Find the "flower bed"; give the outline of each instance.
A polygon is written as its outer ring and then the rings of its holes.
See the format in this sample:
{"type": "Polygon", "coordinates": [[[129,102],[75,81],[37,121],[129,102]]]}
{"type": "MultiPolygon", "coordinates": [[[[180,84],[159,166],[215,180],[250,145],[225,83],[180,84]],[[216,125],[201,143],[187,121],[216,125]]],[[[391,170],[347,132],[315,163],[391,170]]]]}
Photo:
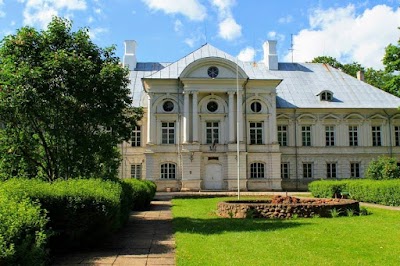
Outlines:
{"type": "Polygon", "coordinates": [[[305,218],[318,216],[321,217],[332,217],[334,212],[338,215],[345,216],[348,212],[358,215],[360,210],[359,207],[359,202],[345,199],[301,199],[293,197],[288,197],[276,196],[271,200],[256,200],[234,201],[226,201],[218,203],[218,215],[222,217],[239,218],[262,218],[277,219],[275,218],[285,219],[295,217],[305,217],[305,218]]]}

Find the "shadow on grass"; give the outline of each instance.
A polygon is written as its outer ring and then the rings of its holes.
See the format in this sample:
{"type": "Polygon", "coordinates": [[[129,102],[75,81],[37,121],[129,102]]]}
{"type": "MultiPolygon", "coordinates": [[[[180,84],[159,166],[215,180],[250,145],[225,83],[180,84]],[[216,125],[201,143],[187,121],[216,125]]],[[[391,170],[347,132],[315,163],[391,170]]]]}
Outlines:
{"type": "Polygon", "coordinates": [[[289,220],[281,220],[251,219],[239,219],[219,218],[201,219],[186,217],[175,217],[173,220],[173,227],[175,232],[177,232],[210,235],[211,234],[220,234],[226,232],[253,232],[258,231],[263,232],[287,229],[297,227],[311,224],[303,221],[289,220]]]}

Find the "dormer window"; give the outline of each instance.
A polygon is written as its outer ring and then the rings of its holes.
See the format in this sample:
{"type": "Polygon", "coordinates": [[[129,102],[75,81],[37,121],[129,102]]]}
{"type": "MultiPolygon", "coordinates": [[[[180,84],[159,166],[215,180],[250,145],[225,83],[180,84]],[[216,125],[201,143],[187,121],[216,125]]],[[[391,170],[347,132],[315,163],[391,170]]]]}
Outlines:
{"type": "Polygon", "coordinates": [[[319,96],[320,97],[320,101],[332,101],[333,99],[333,93],[331,91],[325,90],[323,91],[316,96],[319,96]]]}

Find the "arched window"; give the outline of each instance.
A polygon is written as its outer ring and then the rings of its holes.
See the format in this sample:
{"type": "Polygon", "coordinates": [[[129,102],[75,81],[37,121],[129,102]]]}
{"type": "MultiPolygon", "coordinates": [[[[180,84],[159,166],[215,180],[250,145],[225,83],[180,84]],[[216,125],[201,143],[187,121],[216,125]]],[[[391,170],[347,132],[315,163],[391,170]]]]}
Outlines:
{"type": "Polygon", "coordinates": [[[250,178],[265,178],[265,164],[260,162],[255,162],[257,163],[252,163],[250,166],[250,178]]]}
{"type": "Polygon", "coordinates": [[[176,164],[170,163],[166,163],[161,165],[161,179],[175,179],[176,177],[176,164]]]}
{"type": "Polygon", "coordinates": [[[333,99],[333,93],[331,91],[325,90],[323,91],[319,94],[321,102],[322,101],[332,101],[333,99]]]}

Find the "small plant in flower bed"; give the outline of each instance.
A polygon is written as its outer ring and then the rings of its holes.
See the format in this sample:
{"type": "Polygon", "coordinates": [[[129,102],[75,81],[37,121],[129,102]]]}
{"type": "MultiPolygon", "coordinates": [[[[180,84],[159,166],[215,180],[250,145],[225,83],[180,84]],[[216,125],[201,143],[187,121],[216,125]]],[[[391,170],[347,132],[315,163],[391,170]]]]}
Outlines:
{"type": "Polygon", "coordinates": [[[154,182],[146,180],[130,179],[124,179],[122,182],[130,198],[130,202],[129,206],[131,210],[145,210],[149,209],[151,201],[154,197],[156,192],[156,185],[154,182]]]}
{"type": "Polygon", "coordinates": [[[24,198],[16,198],[6,194],[0,193],[0,265],[45,265],[47,253],[46,246],[49,232],[45,229],[48,222],[45,211],[40,208],[39,204],[33,203],[30,199],[24,198]]]}
{"type": "Polygon", "coordinates": [[[100,239],[119,228],[120,228],[128,215],[128,209],[123,209],[121,203],[124,196],[121,184],[119,182],[105,181],[98,179],[74,179],[50,183],[34,179],[11,179],[0,184],[0,194],[7,194],[17,198],[27,197],[34,201],[39,202],[42,208],[46,210],[50,219],[48,226],[54,231],[54,235],[50,238],[50,248],[55,249],[75,248],[77,247],[96,243],[100,239]]]}

